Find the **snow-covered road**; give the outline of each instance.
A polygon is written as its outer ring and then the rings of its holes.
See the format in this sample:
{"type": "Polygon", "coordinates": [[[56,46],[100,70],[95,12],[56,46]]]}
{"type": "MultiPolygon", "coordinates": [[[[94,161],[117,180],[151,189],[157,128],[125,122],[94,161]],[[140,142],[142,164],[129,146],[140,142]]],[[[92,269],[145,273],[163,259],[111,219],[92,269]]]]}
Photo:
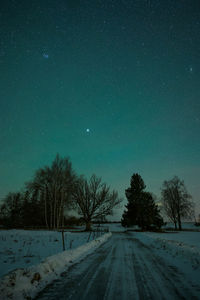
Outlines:
{"type": "Polygon", "coordinates": [[[191,282],[183,272],[156,253],[156,248],[152,249],[149,245],[145,244],[132,233],[113,233],[112,237],[105,243],[97,249],[95,253],[91,254],[83,260],[70,268],[66,273],[63,273],[61,278],[45,288],[36,298],[42,300],[47,299],[69,299],[76,300],[85,299],[89,300],[102,299],[118,299],[122,300],[129,299],[190,299],[200,299],[200,286],[191,282]]]}

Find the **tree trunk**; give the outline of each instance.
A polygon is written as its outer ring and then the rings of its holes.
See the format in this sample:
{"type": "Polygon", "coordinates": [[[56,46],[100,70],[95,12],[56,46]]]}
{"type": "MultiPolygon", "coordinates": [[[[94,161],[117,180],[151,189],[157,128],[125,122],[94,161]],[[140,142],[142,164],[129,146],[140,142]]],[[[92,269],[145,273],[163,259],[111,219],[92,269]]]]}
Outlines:
{"type": "Polygon", "coordinates": [[[48,221],[47,216],[47,193],[45,189],[44,199],[45,197],[45,221],[47,229],[49,229],[48,221]]]}
{"type": "Polygon", "coordinates": [[[177,222],[174,222],[175,230],[177,230],[177,222]]]}
{"type": "Polygon", "coordinates": [[[64,213],[62,213],[62,227],[64,227],[64,213]]]}
{"type": "Polygon", "coordinates": [[[91,225],[91,221],[86,221],[86,224],[85,231],[91,231],[92,230],[91,225]]]}
{"type": "MultiPolygon", "coordinates": [[[[53,226],[53,214],[52,203],[51,201],[50,206],[50,227],[52,230],[53,226]]],[[[52,199],[50,200],[52,201],[52,199]]]]}
{"type": "Polygon", "coordinates": [[[177,218],[178,226],[179,230],[182,230],[181,221],[180,208],[179,202],[178,204],[177,211],[177,218]]]}
{"type": "Polygon", "coordinates": [[[56,229],[56,216],[57,202],[57,194],[56,187],[54,187],[54,208],[53,217],[54,215],[53,220],[54,220],[53,223],[53,228],[56,229]]]}
{"type": "Polygon", "coordinates": [[[179,230],[182,230],[181,219],[180,215],[178,215],[178,222],[179,230]]]}
{"type": "Polygon", "coordinates": [[[64,194],[64,193],[62,190],[60,193],[60,203],[58,208],[57,217],[57,230],[60,226],[62,221],[63,211],[64,194]]]}

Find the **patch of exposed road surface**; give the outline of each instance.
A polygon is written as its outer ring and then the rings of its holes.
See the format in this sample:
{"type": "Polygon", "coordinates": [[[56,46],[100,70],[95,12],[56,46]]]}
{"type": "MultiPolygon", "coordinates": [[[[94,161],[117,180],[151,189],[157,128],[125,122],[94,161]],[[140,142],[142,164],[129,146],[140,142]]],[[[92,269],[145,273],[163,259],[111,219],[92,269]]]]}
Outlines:
{"type": "Polygon", "coordinates": [[[129,299],[154,299],[159,300],[164,299],[168,300],[175,299],[200,299],[200,286],[192,285],[178,269],[167,264],[167,262],[160,257],[149,247],[134,237],[134,234],[126,233],[113,233],[112,237],[105,243],[96,250],[96,252],[89,255],[85,259],[68,269],[60,278],[49,285],[38,295],[37,300],[57,299],[86,300],[90,300],[103,299],[107,300],[116,299],[124,300],[129,299]]]}

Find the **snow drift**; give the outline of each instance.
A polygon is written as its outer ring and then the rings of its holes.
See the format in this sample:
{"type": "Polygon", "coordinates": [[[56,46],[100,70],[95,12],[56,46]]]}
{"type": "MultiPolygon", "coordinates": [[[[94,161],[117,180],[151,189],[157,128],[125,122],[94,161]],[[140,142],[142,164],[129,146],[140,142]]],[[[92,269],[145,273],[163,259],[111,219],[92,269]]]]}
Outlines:
{"type": "Polygon", "coordinates": [[[14,299],[18,300],[27,299],[31,299],[35,297],[46,285],[50,283],[57,278],[60,274],[68,269],[68,267],[84,258],[87,255],[92,252],[109,238],[112,234],[110,232],[98,238],[73,250],[68,250],[58,254],[51,256],[47,258],[41,263],[37,265],[27,268],[21,269],[17,269],[4,276],[0,281],[0,290],[1,300],[14,299]]]}

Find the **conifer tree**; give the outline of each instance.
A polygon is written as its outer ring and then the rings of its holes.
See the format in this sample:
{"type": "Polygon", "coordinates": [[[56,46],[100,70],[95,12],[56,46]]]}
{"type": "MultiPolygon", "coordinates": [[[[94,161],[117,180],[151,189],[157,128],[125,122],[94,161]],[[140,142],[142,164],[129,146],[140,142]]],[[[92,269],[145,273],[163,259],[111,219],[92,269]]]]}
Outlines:
{"type": "Polygon", "coordinates": [[[136,225],[143,229],[149,229],[153,227],[160,228],[163,224],[163,220],[159,213],[159,209],[155,203],[153,196],[151,193],[145,191],[146,187],[143,180],[140,175],[136,173],[131,178],[130,187],[125,190],[125,192],[128,202],[126,209],[123,214],[121,222],[123,226],[127,227],[131,226],[136,225]]]}

